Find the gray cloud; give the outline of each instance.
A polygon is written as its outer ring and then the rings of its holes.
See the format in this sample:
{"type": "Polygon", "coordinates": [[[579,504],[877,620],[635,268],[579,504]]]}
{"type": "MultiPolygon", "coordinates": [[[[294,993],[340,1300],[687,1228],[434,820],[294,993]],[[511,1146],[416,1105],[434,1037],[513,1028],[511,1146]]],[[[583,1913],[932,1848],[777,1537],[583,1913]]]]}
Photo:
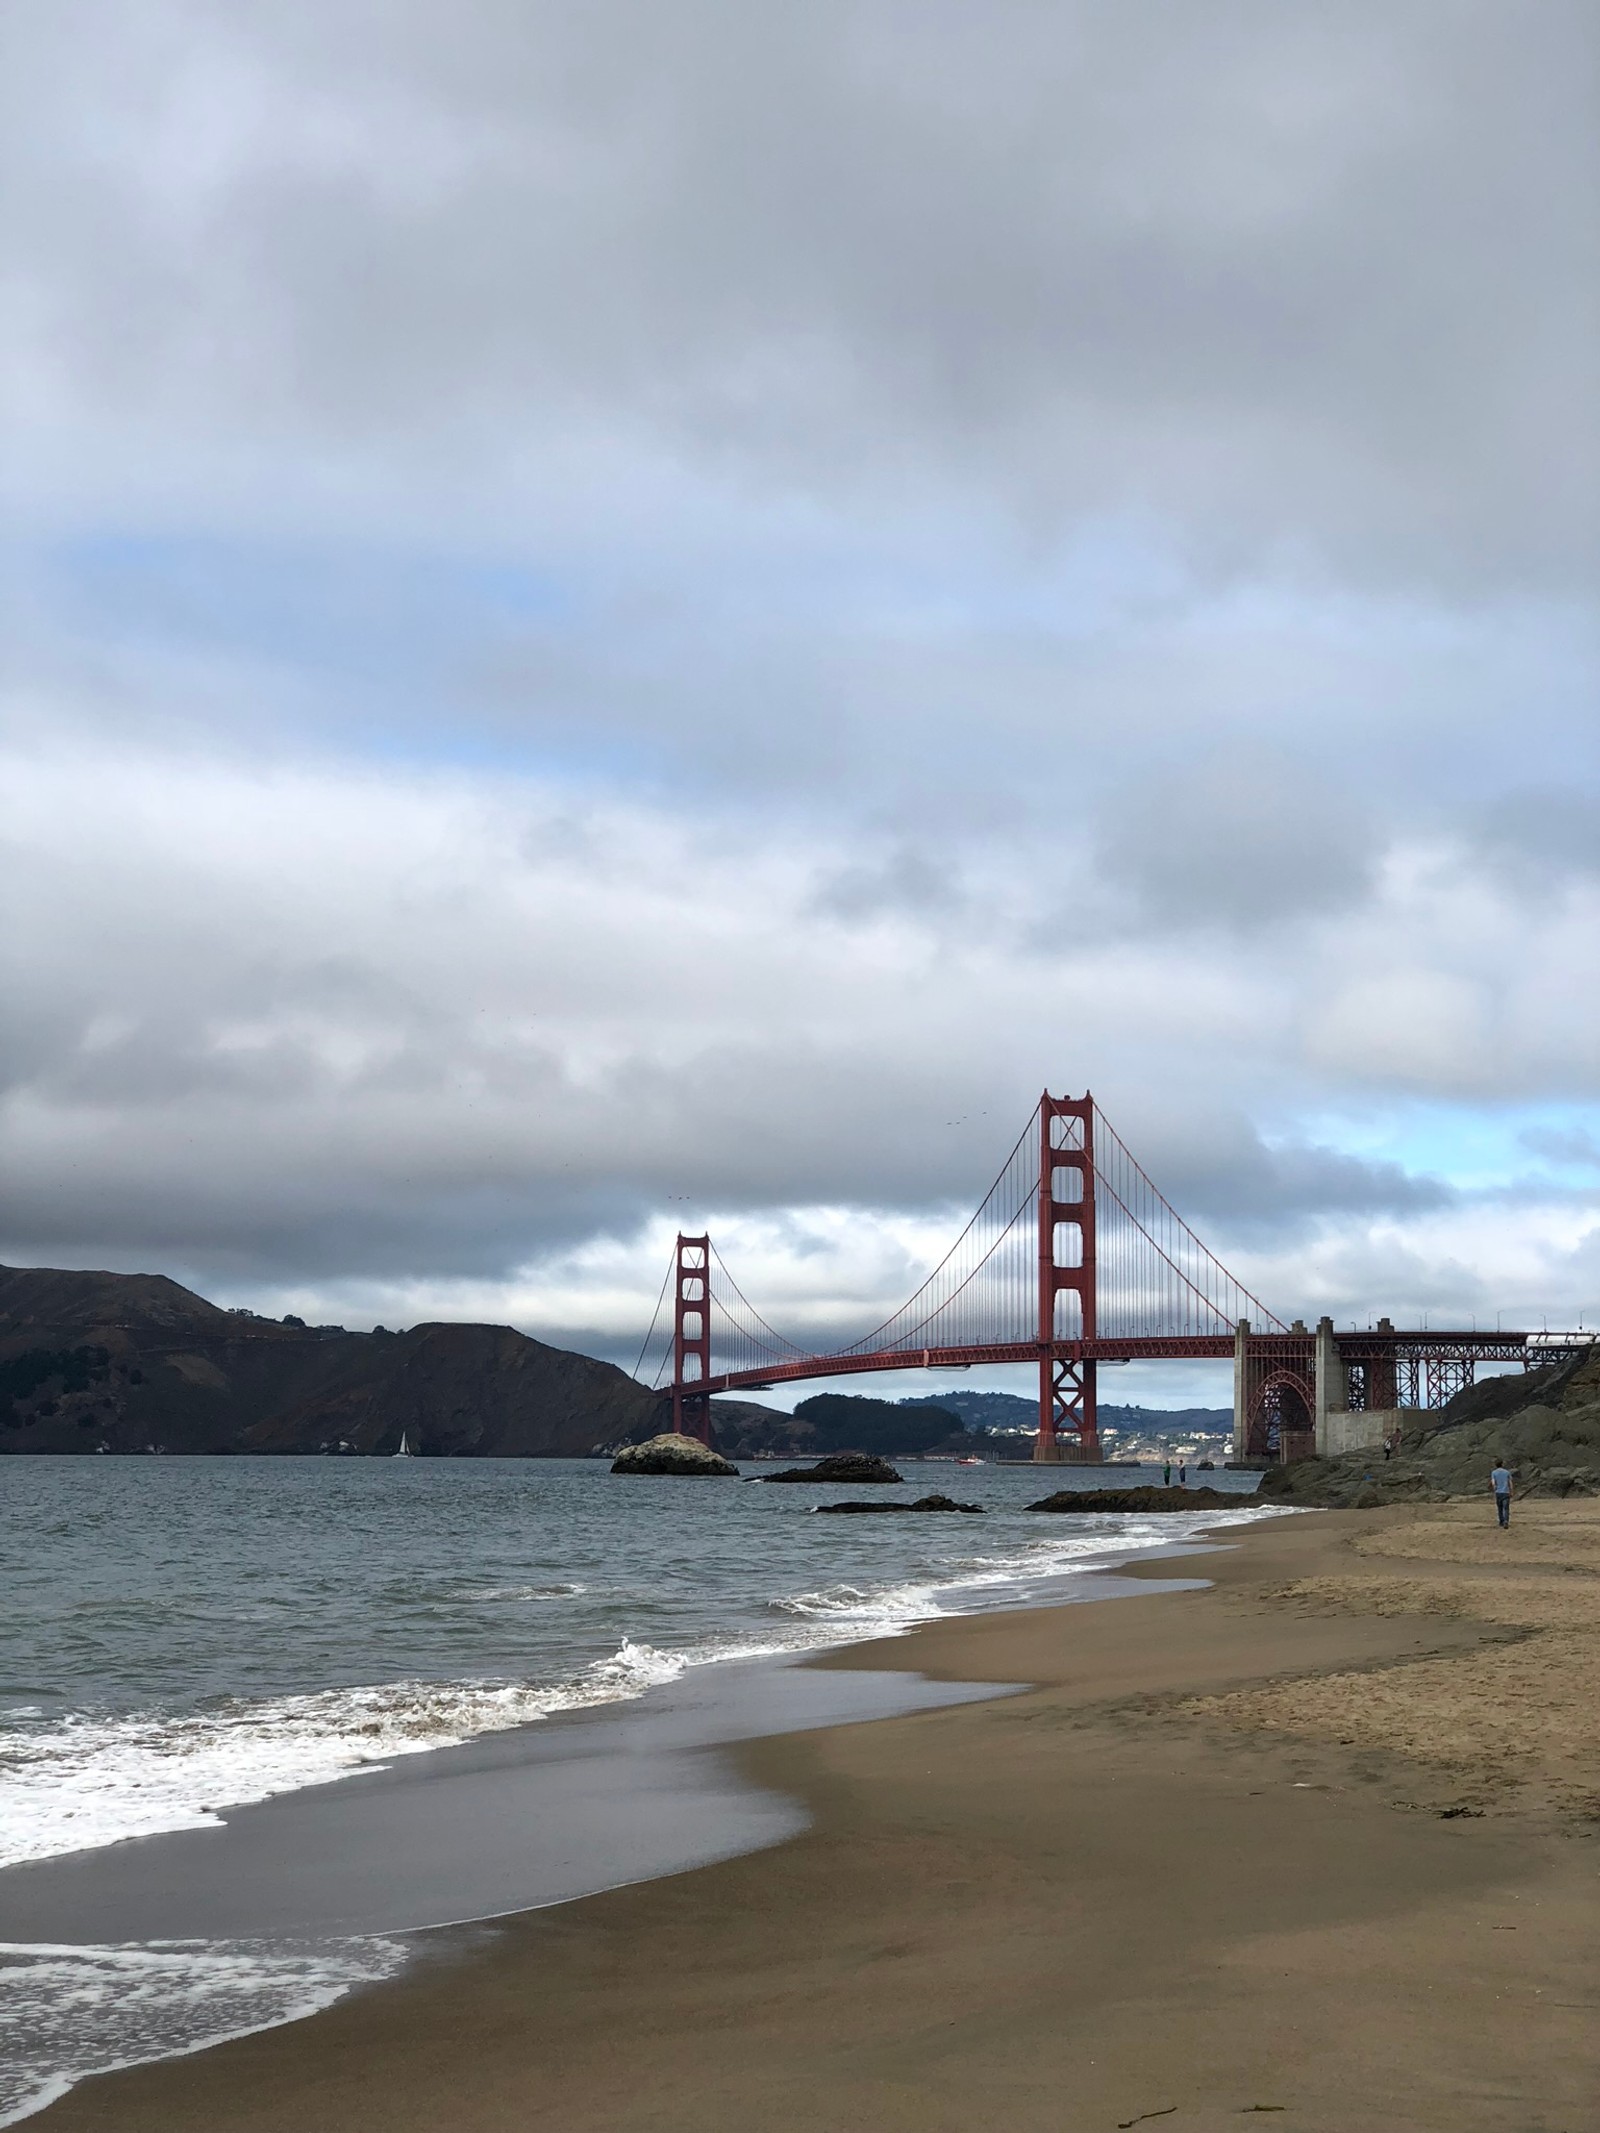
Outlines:
{"type": "MultiPolygon", "coordinates": [[[[1486,859],[1505,879],[1531,897],[1542,898],[1558,892],[1574,874],[1600,878],[1600,822],[1591,792],[1551,786],[1536,789],[1516,784],[1483,810],[1475,826],[1476,840],[1486,859]]],[[[1581,765],[1571,766],[1581,777],[1581,765]]]]}
{"type": "Polygon", "coordinates": [[[31,207],[5,231],[9,539],[1,556],[12,743],[0,1126],[12,1254],[167,1264],[245,1292],[377,1293],[598,1331],[628,1315],[629,1256],[675,1218],[742,1221],[770,1279],[795,1266],[825,1288],[842,1242],[816,1209],[850,1207],[867,1237],[818,1311],[891,1290],[983,1185],[1043,1082],[1101,1092],[1174,1200],[1279,1296],[1469,1293],[1438,1225],[1471,1209],[1450,1183],[1319,1143],[1316,1118],[1363,1106],[1598,1101],[1594,749],[1596,34],[1590,10],[1545,0],[1537,26],[1486,2],[1143,12],[1119,6],[682,5],[336,0],[243,11],[214,0],[30,4],[6,15],[0,174],[31,207]]]}
{"type": "Polygon", "coordinates": [[[1534,1155],[1557,1165],[1600,1171],[1600,1136],[1580,1127],[1546,1127],[1526,1127],[1519,1136],[1521,1146],[1534,1155]]]}
{"type": "Polygon", "coordinates": [[[855,921],[876,916],[910,913],[919,917],[956,910],[965,904],[954,855],[946,853],[942,861],[934,853],[903,843],[869,861],[844,866],[818,885],[814,908],[824,917],[855,921]]]}
{"type": "Polygon", "coordinates": [[[1308,912],[1335,911],[1365,899],[1381,851],[1353,818],[1342,793],[1277,753],[1264,757],[1213,749],[1198,761],[1149,763],[1100,815],[1097,829],[1099,877],[1131,900],[1133,923],[1207,931],[1249,930],[1302,920],[1308,912]]]}
{"type": "Polygon", "coordinates": [[[1197,1162],[1195,1151],[1172,1163],[1172,1192],[1202,1228],[1215,1224],[1223,1239],[1240,1239],[1259,1248],[1264,1242],[1306,1235],[1311,1228],[1353,1216],[1413,1216],[1458,1206],[1463,1195],[1441,1179],[1405,1170],[1399,1163],[1365,1160],[1328,1147],[1313,1145],[1270,1146],[1242,1133],[1233,1147],[1210,1150],[1210,1162],[1197,1162]]]}
{"type": "Polygon", "coordinates": [[[597,6],[292,5],[250,15],[205,2],[107,14],[80,4],[12,12],[8,139],[36,211],[14,239],[12,275],[40,400],[183,427],[211,420],[270,440],[313,433],[345,450],[490,450],[506,465],[548,425],[627,422],[715,464],[754,460],[810,487],[983,485],[1031,518],[1135,508],[1175,518],[1215,561],[1302,544],[1362,576],[1567,582],[1594,562],[1595,230],[1592,12],[1546,0],[1536,34],[1498,7],[1246,5],[1154,22],[1105,0],[1053,10],[869,7],[597,6]]]}

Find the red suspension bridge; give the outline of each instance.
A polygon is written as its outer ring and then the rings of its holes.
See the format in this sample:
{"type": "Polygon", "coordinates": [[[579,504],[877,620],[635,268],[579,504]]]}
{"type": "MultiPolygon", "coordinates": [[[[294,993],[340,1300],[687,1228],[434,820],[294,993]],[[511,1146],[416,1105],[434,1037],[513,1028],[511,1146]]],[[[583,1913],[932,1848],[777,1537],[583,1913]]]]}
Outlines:
{"type": "Polygon", "coordinates": [[[985,1364],[1030,1364],[1038,1373],[1037,1460],[1098,1461],[1097,1366],[1160,1359],[1230,1359],[1234,1362],[1235,1457],[1287,1459],[1379,1441],[1405,1409],[1438,1405],[1472,1379],[1478,1361],[1533,1363],[1563,1352],[1579,1337],[1396,1329],[1385,1319],[1364,1333],[1282,1321],[1229,1272],[1158,1190],[1090,1097],[1060,1099],[1046,1092],[970,1222],[916,1292],[885,1321],[846,1346],[819,1352],[780,1333],[746,1298],[708,1235],[680,1235],[641,1362],[671,1290],[672,1338],[656,1377],[670,1389],[674,1427],[711,1442],[714,1395],[769,1390],[781,1383],[908,1369],[962,1369],[985,1364]]]}

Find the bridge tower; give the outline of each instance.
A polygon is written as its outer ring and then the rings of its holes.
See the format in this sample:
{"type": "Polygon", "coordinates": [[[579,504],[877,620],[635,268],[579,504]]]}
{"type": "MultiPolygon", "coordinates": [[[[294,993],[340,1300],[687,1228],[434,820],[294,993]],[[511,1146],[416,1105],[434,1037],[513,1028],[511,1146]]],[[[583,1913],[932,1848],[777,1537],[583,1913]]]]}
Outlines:
{"type": "Polygon", "coordinates": [[[674,1334],[672,1394],[673,1430],[712,1444],[712,1429],[709,1395],[693,1390],[696,1381],[703,1385],[710,1375],[710,1235],[691,1237],[678,1233],[674,1281],[674,1334]]]}
{"type": "Polygon", "coordinates": [[[1054,1098],[1046,1090],[1040,1104],[1040,1174],[1038,1208],[1039,1427],[1033,1457],[1038,1462],[1098,1462],[1101,1456],[1097,1425],[1096,1363],[1083,1349],[1096,1338],[1096,1265],[1094,1103],[1088,1091],[1082,1099],[1054,1098]]]}

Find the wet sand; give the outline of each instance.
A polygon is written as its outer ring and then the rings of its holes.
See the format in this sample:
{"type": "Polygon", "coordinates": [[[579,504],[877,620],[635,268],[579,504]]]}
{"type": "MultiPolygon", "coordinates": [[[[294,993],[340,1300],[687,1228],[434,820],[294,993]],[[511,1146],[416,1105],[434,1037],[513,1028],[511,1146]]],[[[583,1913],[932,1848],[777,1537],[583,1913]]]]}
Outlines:
{"type": "Polygon", "coordinates": [[[900,1671],[830,1671],[768,1661],[701,1668],[631,1703],[579,1711],[228,1811],[222,1827],[180,1831],[8,1868],[0,1884],[0,1940],[32,1944],[113,1945],[126,1942],[259,1939],[287,1942],[354,1935],[404,1937],[420,1927],[486,1919],[560,1902],[779,1843],[807,1824],[795,1798],[751,1786],[718,1750],[768,1734],[891,1716],[998,1692],[980,1685],[934,1682],[900,1671]]]}
{"type": "Polygon", "coordinates": [[[1600,1822],[1584,1783],[1588,1671],[1600,1649],[1595,1508],[1527,1505],[1498,1553],[1468,1514],[1335,1514],[1273,1521],[1188,1564],[1211,1589],[954,1620],[829,1657],[826,1667],[911,1667],[938,1679],[1037,1683],[1022,1695],[745,1744],[736,1757],[753,1783],[802,1801],[811,1826],[777,1848],[432,1939],[431,1960],[306,2022],[84,2085],[31,2123],[56,2133],[765,2133],[1083,2133],[1144,2123],[1207,2133],[1265,2114],[1294,2133],[1591,2132],[1600,2122],[1600,1822]]]}

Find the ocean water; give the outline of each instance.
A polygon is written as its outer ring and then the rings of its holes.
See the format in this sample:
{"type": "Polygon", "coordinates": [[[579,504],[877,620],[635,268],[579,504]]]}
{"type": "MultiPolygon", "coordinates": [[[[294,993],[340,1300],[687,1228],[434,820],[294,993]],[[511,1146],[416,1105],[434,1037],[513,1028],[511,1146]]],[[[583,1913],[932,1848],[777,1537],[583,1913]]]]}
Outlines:
{"type": "MultiPolygon", "coordinates": [[[[0,1937],[8,1867],[218,1822],[229,1809],[568,1712],[630,1701],[692,1668],[892,1634],[936,1615],[1066,1597],[1064,1580],[1220,1526],[1272,1514],[1248,1501],[1255,1476],[1204,1476],[1241,1494],[1238,1510],[1159,1518],[1027,1516],[1023,1506],[1049,1489],[1137,1481],[1132,1471],[911,1465],[900,1498],[941,1490],[986,1507],[982,1518],[816,1518],[815,1505],[859,1491],[670,1479],[622,1479],[590,1461],[34,1459],[0,1460],[0,1546],[7,1600],[0,1664],[0,1937]]],[[[0,2053],[10,2027],[9,2075],[0,2074],[0,2125],[26,2114],[88,2070],[189,2049],[310,2011],[405,1959],[397,1944],[371,1941],[53,1948],[0,1944],[0,2053]]]]}

